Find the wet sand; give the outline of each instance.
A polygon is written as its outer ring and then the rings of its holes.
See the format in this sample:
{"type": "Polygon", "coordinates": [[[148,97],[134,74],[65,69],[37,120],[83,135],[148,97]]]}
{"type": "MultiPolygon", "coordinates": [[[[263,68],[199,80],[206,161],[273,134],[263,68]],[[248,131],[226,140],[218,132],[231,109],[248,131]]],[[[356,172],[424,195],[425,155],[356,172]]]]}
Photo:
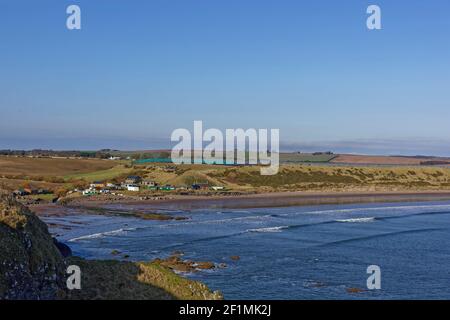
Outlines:
{"type": "Polygon", "coordinates": [[[231,209],[248,208],[275,207],[283,207],[307,205],[334,204],[364,203],[383,202],[405,202],[450,200],[450,191],[445,192],[382,192],[378,193],[374,192],[358,193],[319,193],[289,192],[247,195],[230,197],[197,197],[193,196],[189,197],[166,200],[158,200],[151,202],[133,202],[137,204],[147,203],[150,207],[154,204],[155,207],[171,209],[190,209],[213,208],[227,208],[231,209]]]}
{"type": "MultiPolygon", "coordinates": [[[[114,204],[135,205],[144,205],[149,209],[162,210],[184,210],[197,209],[220,208],[236,209],[245,208],[282,207],[309,205],[334,204],[368,203],[381,202],[405,202],[438,201],[450,200],[450,191],[424,191],[422,192],[330,192],[325,193],[301,192],[287,192],[245,195],[237,196],[173,196],[169,199],[147,200],[126,200],[118,202],[105,201],[99,200],[95,201],[79,199],[75,203],[67,205],[65,208],[76,208],[80,210],[84,207],[95,208],[99,208],[114,204]]],[[[53,215],[63,215],[67,212],[62,205],[41,204],[32,206],[32,210],[38,214],[53,215]]]]}

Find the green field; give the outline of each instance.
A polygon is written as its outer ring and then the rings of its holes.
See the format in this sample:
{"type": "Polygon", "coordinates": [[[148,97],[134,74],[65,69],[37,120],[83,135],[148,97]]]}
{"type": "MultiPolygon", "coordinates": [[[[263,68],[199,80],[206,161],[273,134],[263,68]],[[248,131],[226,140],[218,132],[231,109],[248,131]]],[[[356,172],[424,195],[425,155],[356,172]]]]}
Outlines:
{"type": "Polygon", "coordinates": [[[124,165],[121,165],[105,170],[96,171],[87,173],[80,173],[69,175],[64,176],[65,181],[79,180],[83,180],[89,182],[98,181],[102,181],[114,179],[128,174],[132,172],[133,168],[128,168],[124,165]]]}

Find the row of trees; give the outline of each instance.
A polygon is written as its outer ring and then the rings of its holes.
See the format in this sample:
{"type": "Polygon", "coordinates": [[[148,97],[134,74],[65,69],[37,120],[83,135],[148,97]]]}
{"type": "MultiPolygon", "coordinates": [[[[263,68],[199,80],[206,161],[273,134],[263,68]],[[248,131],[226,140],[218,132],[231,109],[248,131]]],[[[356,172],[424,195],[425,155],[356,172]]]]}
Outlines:
{"type": "Polygon", "coordinates": [[[0,150],[0,155],[11,156],[24,156],[47,157],[74,157],[91,158],[95,158],[106,159],[112,156],[111,152],[114,150],[105,151],[107,150],[91,151],[64,151],[44,150],[40,149],[28,150],[11,150],[8,149],[4,150],[0,150]]]}

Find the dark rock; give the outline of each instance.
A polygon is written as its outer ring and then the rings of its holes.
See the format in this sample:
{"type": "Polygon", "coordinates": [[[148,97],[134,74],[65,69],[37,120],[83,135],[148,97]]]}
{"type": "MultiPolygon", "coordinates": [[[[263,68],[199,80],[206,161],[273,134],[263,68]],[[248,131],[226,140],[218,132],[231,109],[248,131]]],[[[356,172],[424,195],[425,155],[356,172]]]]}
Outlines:
{"type": "Polygon", "coordinates": [[[58,241],[56,238],[53,238],[53,242],[58,249],[60,253],[61,253],[64,258],[72,256],[72,251],[70,247],[63,243],[58,241]]]}
{"type": "Polygon", "coordinates": [[[171,254],[171,256],[174,256],[179,257],[184,255],[184,252],[179,250],[175,250],[177,251],[173,251],[171,254]]]}
{"type": "Polygon", "coordinates": [[[31,299],[40,300],[57,299],[60,293],[65,287],[65,264],[62,256],[48,232],[47,226],[25,207],[19,203],[12,197],[5,193],[0,193],[0,299],[31,299]]]}
{"type": "Polygon", "coordinates": [[[193,265],[198,269],[213,269],[215,268],[215,264],[211,262],[198,262],[193,265]]]}
{"type": "Polygon", "coordinates": [[[354,294],[361,293],[365,291],[364,289],[356,288],[348,288],[346,289],[347,293],[354,294]]]}

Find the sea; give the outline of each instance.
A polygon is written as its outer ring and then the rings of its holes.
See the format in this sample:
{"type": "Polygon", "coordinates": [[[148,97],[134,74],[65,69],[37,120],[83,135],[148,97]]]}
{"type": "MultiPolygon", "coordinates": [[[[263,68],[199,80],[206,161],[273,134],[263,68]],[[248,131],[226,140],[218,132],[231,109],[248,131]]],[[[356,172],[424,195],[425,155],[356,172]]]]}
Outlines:
{"type": "MultiPolygon", "coordinates": [[[[88,259],[110,259],[142,261],[168,257],[177,250],[184,253],[183,259],[215,262],[218,267],[214,269],[181,274],[186,277],[203,282],[211,289],[221,291],[226,299],[277,299],[288,300],[309,299],[450,299],[450,201],[442,202],[354,204],[224,210],[226,209],[166,210],[165,214],[187,217],[187,220],[155,221],[126,217],[83,214],[74,209],[62,217],[50,216],[44,218],[52,234],[72,248],[74,254],[88,259]],[[112,255],[113,250],[117,250],[118,254],[112,255]]],[[[135,205],[111,204],[106,207],[113,210],[125,210],[156,211],[145,205],[135,205]]]]}

